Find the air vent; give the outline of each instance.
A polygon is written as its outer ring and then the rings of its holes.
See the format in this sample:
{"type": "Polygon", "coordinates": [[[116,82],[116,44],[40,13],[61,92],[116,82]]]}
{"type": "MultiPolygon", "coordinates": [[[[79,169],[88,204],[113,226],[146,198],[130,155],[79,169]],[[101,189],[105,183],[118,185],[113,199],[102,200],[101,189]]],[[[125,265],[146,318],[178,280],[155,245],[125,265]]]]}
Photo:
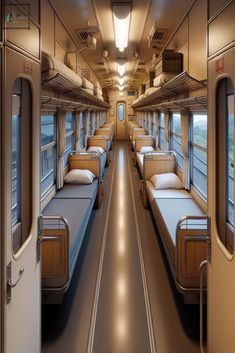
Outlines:
{"type": "Polygon", "coordinates": [[[92,35],[98,32],[99,31],[97,26],[91,26],[87,25],[87,26],[82,28],[78,28],[76,31],[78,37],[81,42],[87,42],[89,38],[89,35],[92,35]]]}
{"type": "Polygon", "coordinates": [[[82,41],[86,41],[88,38],[88,32],[86,31],[79,31],[78,34],[80,40],[82,41]]]}
{"type": "Polygon", "coordinates": [[[151,29],[150,33],[148,37],[148,44],[149,48],[159,48],[159,44],[161,44],[163,45],[166,39],[168,32],[168,30],[164,28],[157,28],[156,23],[157,22],[155,22],[151,29]]]}
{"type": "Polygon", "coordinates": [[[161,42],[165,34],[164,30],[157,30],[154,34],[152,40],[156,41],[161,42]]]}

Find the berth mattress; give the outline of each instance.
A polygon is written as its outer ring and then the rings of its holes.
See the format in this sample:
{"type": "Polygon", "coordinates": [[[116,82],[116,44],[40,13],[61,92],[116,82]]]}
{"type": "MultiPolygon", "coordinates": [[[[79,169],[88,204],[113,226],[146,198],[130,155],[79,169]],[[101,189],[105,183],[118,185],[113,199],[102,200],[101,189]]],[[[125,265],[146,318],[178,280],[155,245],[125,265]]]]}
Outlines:
{"type": "Polygon", "coordinates": [[[93,202],[95,199],[98,187],[98,179],[94,179],[94,181],[90,184],[86,185],[74,184],[65,184],[64,187],[55,194],[54,199],[89,199],[93,202]]]}
{"type": "MultiPolygon", "coordinates": [[[[69,277],[63,275],[62,277],[58,276],[48,276],[42,279],[43,287],[59,288],[63,288],[68,285],[68,282],[71,278],[76,262],[82,242],[92,209],[93,205],[92,201],[89,199],[63,199],[53,198],[51,201],[43,211],[43,215],[50,216],[54,216],[56,215],[61,216],[67,220],[69,227],[69,245],[68,264],[64,263],[63,267],[67,269],[66,271],[69,275],[69,277]]],[[[56,229],[59,229],[53,225],[53,221],[47,221],[45,227],[45,228],[50,229],[55,229],[54,234],[56,234],[56,229]]],[[[48,260],[44,258],[44,253],[42,258],[47,264],[48,260]]],[[[47,242],[44,242],[44,247],[47,242]]]]}
{"type": "Polygon", "coordinates": [[[178,199],[192,199],[192,197],[189,192],[187,192],[186,190],[170,189],[155,190],[154,186],[151,181],[147,180],[146,183],[146,189],[150,204],[151,203],[155,200],[154,199],[160,198],[173,199],[175,198],[178,199]]]}
{"type": "MultiPolygon", "coordinates": [[[[160,229],[161,236],[163,240],[163,242],[167,249],[167,256],[170,257],[173,267],[175,267],[175,261],[176,239],[176,230],[177,224],[180,219],[185,216],[203,216],[205,215],[196,203],[193,198],[183,198],[181,197],[177,198],[173,197],[173,198],[166,197],[164,198],[156,198],[153,200],[152,207],[155,219],[160,229]]],[[[182,192],[183,190],[177,190],[182,192]]]]}

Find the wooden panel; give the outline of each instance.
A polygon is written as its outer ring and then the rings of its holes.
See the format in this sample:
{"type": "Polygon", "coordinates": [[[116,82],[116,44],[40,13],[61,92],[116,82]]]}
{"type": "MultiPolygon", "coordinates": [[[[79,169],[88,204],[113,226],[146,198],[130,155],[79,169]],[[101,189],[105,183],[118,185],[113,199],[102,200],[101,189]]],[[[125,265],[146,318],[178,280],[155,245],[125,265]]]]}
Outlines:
{"type": "Polygon", "coordinates": [[[207,63],[206,42],[207,20],[207,5],[206,1],[202,0],[198,0],[190,12],[189,17],[189,74],[199,80],[206,79],[207,77],[207,63]]]}
{"type": "Polygon", "coordinates": [[[226,9],[209,24],[209,56],[216,53],[217,51],[221,49],[235,40],[235,23],[234,19],[235,9],[235,2],[233,1],[226,9]]]}
{"type": "Polygon", "coordinates": [[[41,22],[42,44],[42,50],[52,55],[55,55],[55,35],[54,24],[55,18],[54,11],[50,5],[49,6],[48,0],[42,0],[41,7],[42,5],[42,14],[43,14],[41,22]]]}
{"type": "MultiPolygon", "coordinates": [[[[203,261],[207,259],[207,243],[204,241],[196,241],[187,239],[188,236],[197,236],[206,235],[206,230],[181,230],[177,233],[177,237],[179,240],[179,245],[177,257],[178,260],[177,265],[178,270],[177,277],[178,283],[183,287],[190,288],[199,288],[199,269],[200,265],[203,261]]],[[[204,286],[206,286],[206,279],[204,276],[204,286]]]]}
{"type": "Polygon", "coordinates": [[[226,3],[228,3],[229,0],[209,0],[209,5],[208,3],[209,11],[209,19],[213,17],[226,3]]]}
{"type": "Polygon", "coordinates": [[[90,155],[86,154],[82,155],[78,154],[73,154],[75,155],[71,155],[69,159],[69,170],[74,169],[87,169],[94,173],[99,180],[100,177],[101,165],[100,158],[94,155],[90,155]]]}
{"type": "Polygon", "coordinates": [[[6,40],[32,55],[38,59],[40,58],[40,31],[38,27],[31,22],[30,25],[30,29],[7,29],[6,32],[6,40]]]}

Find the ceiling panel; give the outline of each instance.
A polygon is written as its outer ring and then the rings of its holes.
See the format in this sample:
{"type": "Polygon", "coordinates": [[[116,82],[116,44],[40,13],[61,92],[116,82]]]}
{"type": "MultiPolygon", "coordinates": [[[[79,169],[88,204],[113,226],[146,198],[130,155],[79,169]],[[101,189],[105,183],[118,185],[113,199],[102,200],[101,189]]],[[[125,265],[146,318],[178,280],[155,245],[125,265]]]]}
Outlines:
{"type": "MultiPolygon", "coordinates": [[[[151,61],[153,54],[156,53],[156,49],[148,48],[147,39],[155,20],[159,28],[168,28],[168,38],[181,19],[192,2],[192,0],[181,0],[177,1],[173,0],[131,0],[132,8],[128,47],[124,53],[120,53],[115,47],[115,43],[112,12],[112,1],[108,0],[68,0],[64,1],[58,0],[53,0],[53,3],[62,17],[66,25],[76,39],[79,46],[84,46],[78,40],[76,33],[77,29],[87,25],[99,27],[99,33],[94,35],[97,40],[97,49],[94,51],[84,49],[83,54],[90,66],[95,72],[103,87],[113,88],[114,84],[117,80],[115,76],[117,75],[116,68],[116,59],[124,59],[127,63],[127,73],[131,87],[136,88],[147,76],[147,68],[151,61]],[[109,56],[105,61],[102,55],[104,49],[108,51],[109,56]],[[138,75],[134,76],[138,66],[138,62],[142,62],[141,70],[138,70],[138,75]],[[101,65],[102,61],[105,65],[101,65]]],[[[162,46],[165,44],[166,38],[162,46]]],[[[125,0],[120,1],[125,3],[125,0]]]]}

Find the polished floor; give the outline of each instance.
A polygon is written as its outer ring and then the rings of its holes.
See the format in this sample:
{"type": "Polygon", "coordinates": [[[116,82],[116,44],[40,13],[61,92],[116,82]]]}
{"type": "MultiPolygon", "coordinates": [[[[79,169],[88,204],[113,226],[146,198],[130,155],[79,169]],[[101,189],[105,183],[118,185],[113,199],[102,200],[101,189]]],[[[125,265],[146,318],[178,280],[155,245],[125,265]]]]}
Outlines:
{"type": "Polygon", "coordinates": [[[62,305],[58,306],[44,306],[42,312],[42,353],[49,353],[156,353],[199,353],[198,332],[198,306],[184,306],[181,298],[176,292],[152,218],[150,211],[143,208],[138,192],[139,178],[137,171],[133,166],[129,147],[126,142],[116,142],[113,151],[112,162],[105,174],[105,186],[103,203],[99,210],[94,210],[86,235],[70,288],[62,305]]]}

